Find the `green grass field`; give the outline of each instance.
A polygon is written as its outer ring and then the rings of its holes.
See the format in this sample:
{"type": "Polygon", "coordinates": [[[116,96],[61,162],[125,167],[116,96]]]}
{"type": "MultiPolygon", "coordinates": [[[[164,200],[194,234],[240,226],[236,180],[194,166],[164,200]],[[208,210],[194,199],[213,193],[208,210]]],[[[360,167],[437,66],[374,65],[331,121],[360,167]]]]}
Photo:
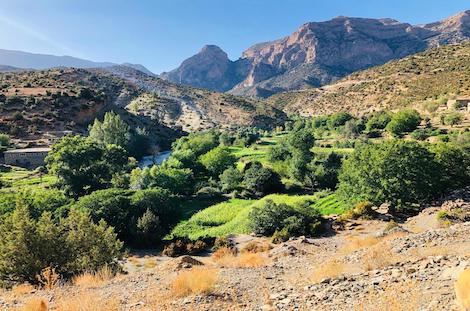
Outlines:
{"type": "Polygon", "coordinates": [[[251,233],[249,215],[253,208],[262,206],[267,200],[271,200],[277,203],[284,203],[290,205],[295,205],[307,202],[311,207],[319,210],[323,215],[338,214],[343,213],[346,209],[336,198],[334,194],[326,195],[321,193],[312,195],[298,195],[276,194],[269,195],[261,199],[257,200],[232,199],[228,201],[211,206],[195,214],[188,220],[182,222],[176,226],[168,237],[188,237],[192,239],[196,239],[205,236],[215,237],[224,236],[231,234],[247,234],[251,233]]]}
{"type": "MultiPolygon", "coordinates": [[[[272,146],[277,144],[280,140],[285,139],[286,135],[285,133],[279,133],[274,136],[270,137],[263,137],[255,144],[251,146],[247,147],[236,146],[228,147],[231,151],[239,160],[236,168],[242,169],[247,162],[257,161],[268,167],[272,165],[267,159],[267,155],[269,150],[272,146]]],[[[313,152],[318,154],[334,152],[340,154],[350,154],[355,150],[352,148],[345,148],[325,147],[321,147],[317,146],[312,148],[313,152]]]]}
{"type": "Polygon", "coordinates": [[[0,179],[4,184],[3,188],[0,189],[0,191],[16,191],[26,189],[34,189],[47,187],[51,185],[56,182],[57,178],[51,175],[46,175],[40,176],[40,174],[36,172],[20,168],[14,168],[9,172],[0,172],[0,179]]]}

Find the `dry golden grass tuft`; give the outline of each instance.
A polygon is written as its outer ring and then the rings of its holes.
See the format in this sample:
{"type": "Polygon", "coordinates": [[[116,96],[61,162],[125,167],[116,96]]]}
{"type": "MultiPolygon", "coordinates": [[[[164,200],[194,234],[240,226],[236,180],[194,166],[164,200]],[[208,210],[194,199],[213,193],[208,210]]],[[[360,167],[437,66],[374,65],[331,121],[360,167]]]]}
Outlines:
{"type": "Polygon", "coordinates": [[[146,258],[144,262],[144,267],[148,269],[152,269],[156,267],[157,266],[157,262],[155,258],[146,258]]]}
{"type": "Polygon", "coordinates": [[[60,278],[60,274],[56,273],[55,268],[51,267],[47,267],[42,270],[40,274],[36,276],[36,277],[38,281],[41,285],[43,289],[48,290],[52,290],[56,288],[59,284],[60,278]]]}
{"type": "Polygon", "coordinates": [[[54,311],[115,311],[119,310],[119,300],[117,297],[105,299],[97,296],[91,293],[80,292],[75,295],[70,297],[64,297],[58,300],[54,309],[54,311]]]}
{"type": "Polygon", "coordinates": [[[33,298],[27,301],[26,301],[25,305],[18,310],[20,311],[47,311],[49,310],[47,302],[44,299],[40,298],[33,298]]]}
{"type": "Polygon", "coordinates": [[[108,281],[114,277],[113,271],[107,266],[105,266],[99,270],[95,272],[86,272],[73,278],[72,283],[77,286],[84,288],[95,288],[101,286],[108,281]]]}
{"type": "Polygon", "coordinates": [[[210,269],[201,267],[197,267],[187,271],[181,273],[175,278],[171,284],[171,292],[174,296],[178,297],[182,297],[194,294],[208,294],[212,292],[213,288],[217,281],[218,277],[218,270],[214,269],[210,269]]]}
{"type": "Polygon", "coordinates": [[[240,268],[257,267],[266,266],[267,260],[265,256],[261,253],[251,253],[247,252],[239,254],[235,254],[234,251],[228,248],[221,248],[212,255],[212,259],[219,265],[225,267],[240,268]]]}
{"type": "Polygon", "coordinates": [[[346,269],[346,267],[344,263],[337,260],[333,260],[315,269],[312,275],[310,280],[315,283],[317,283],[327,278],[334,278],[339,276],[345,273],[346,269]]]}
{"type": "Polygon", "coordinates": [[[243,253],[257,253],[269,251],[272,247],[269,243],[265,242],[262,242],[252,241],[248,243],[247,243],[245,247],[240,251],[243,253]]]}
{"type": "Polygon", "coordinates": [[[385,288],[383,292],[369,291],[365,298],[355,304],[354,310],[357,311],[384,310],[391,311],[413,311],[421,310],[426,300],[422,295],[422,291],[419,287],[419,284],[415,281],[407,281],[405,282],[393,284],[385,288]]]}
{"type": "Polygon", "coordinates": [[[380,241],[380,239],[376,237],[371,236],[367,236],[365,237],[350,237],[349,239],[349,243],[339,250],[339,253],[344,255],[349,254],[357,250],[372,246],[378,244],[380,241]]]}
{"type": "Polygon", "coordinates": [[[454,285],[455,292],[457,300],[459,307],[463,310],[469,310],[470,308],[470,269],[465,269],[459,276],[457,280],[454,285]]]}
{"type": "Polygon", "coordinates": [[[395,263],[400,261],[399,256],[391,251],[390,247],[387,245],[377,245],[368,249],[364,254],[362,258],[362,262],[364,270],[368,271],[372,270],[379,269],[389,266],[395,263]]]}
{"type": "Polygon", "coordinates": [[[12,288],[11,293],[16,297],[31,293],[35,291],[35,287],[32,285],[28,283],[23,283],[12,288]]]}

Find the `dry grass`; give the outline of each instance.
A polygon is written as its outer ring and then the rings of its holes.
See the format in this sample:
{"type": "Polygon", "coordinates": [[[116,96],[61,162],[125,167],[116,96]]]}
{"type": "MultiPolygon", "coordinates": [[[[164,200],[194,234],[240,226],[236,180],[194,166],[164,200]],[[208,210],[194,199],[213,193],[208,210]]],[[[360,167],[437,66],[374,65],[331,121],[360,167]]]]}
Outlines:
{"type": "Polygon", "coordinates": [[[23,307],[19,308],[19,311],[49,311],[48,306],[47,301],[41,298],[33,298],[29,300],[28,300],[23,307]]]}
{"type": "Polygon", "coordinates": [[[316,269],[314,271],[310,279],[312,282],[317,283],[327,278],[333,278],[337,277],[341,275],[345,272],[346,268],[345,264],[344,263],[337,260],[333,260],[323,265],[322,265],[316,269]]]}
{"type": "Polygon", "coordinates": [[[57,307],[53,310],[58,311],[117,311],[119,308],[119,301],[118,297],[106,299],[97,296],[91,293],[79,292],[77,295],[69,297],[64,297],[57,302],[57,307]]]}
{"type": "Polygon", "coordinates": [[[209,269],[200,267],[196,267],[188,271],[185,271],[179,274],[173,281],[171,285],[171,291],[174,296],[178,297],[182,297],[194,294],[208,294],[212,292],[214,286],[217,281],[218,277],[218,271],[215,269],[209,269]]]}
{"type": "Polygon", "coordinates": [[[369,236],[365,236],[367,237],[350,237],[349,239],[349,243],[339,250],[339,253],[345,255],[349,254],[357,250],[373,246],[379,243],[380,239],[375,237],[369,236]]]}
{"type": "Polygon", "coordinates": [[[464,310],[469,310],[470,308],[470,269],[465,269],[459,276],[458,280],[455,282],[454,287],[458,304],[461,309],[464,310]]]}
{"type": "Polygon", "coordinates": [[[213,260],[220,266],[224,267],[241,268],[257,267],[266,266],[267,260],[265,256],[261,253],[251,253],[247,252],[239,254],[235,254],[232,249],[226,248],[221,248],[212,255],[213,260]]]}
{"type": "Polygon", "coordinates": [[[12,288],[11,293],[12,293],[14,297],[16,297],[31,293],[35,291],[35,287],[32,285],[28,283],[23,283],[12,288]]]}
{"type": "Polygon", "coordinates": [[[393,253],[388,245],[380,244],[382,245],[377,245],[368,249],[365,253],[362,258],[363,268],[367,271],[384,268],[393,264],[400,261],[400,259],[397,254],[393,253]]]}
{"type": "Polygon", "coordinates": [[[37,280],[41,284],[43,289],[48,290],[52,290],[56,288],[59,284],[60,278],[59,274],[56,273],[55,268],[51,267],[47,267],[42,270],[40,274],[36,276],[37,280]]]}
{"type": "Polygon", "coordinates": [[[240,251],[243,253],[259,253],[269,251],[272,247],[269,243],[265,242],[262,242],[252,241],[248,243],[247,243],[245,247],[240,251]]]}
{"type": "Polygon", "coordinates": [[[99,287],[114,277],[113,270],[106,266],[95,272],[86,272],[73,278],[72,283],[77,286],[84,288],[94,288],[99,287]]]}
{"type": "Polygon", "coordinates": [[[389,311],[415,311],[422,310],[423,304],[427,301],[422,295],[422,291],[420,290],[419,285],[416,281],[407,281],[405,282],[392,284],[380,292],[375,291],[371,291],[355,305],[354,311],[384,310],[389,311]]]}
{"type": "Polygon", "coordinates": [[[156,267],[157,266],[157,262],[155,258],[146,258],[144,262],[144,267],[148,269],[152,269],[156,267]]]}

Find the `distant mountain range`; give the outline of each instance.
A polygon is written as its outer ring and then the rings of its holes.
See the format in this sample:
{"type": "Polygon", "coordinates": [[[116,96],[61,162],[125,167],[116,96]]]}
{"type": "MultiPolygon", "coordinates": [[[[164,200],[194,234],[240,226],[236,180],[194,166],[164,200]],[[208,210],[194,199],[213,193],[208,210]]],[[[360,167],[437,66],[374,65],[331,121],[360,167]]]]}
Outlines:
{"type": "Polygon", "coordinates": [[[413,25],[390,19],[353,18],[340,16],[329,21],[306,23],[290,36],[274,41],[257,44],[246,50],[238,60],[232,62],[223,50],[213,45],[206,46],[197,54],[186,60],[176,69],[161,75],[163,79],[178,83],[241,95],[265,97],[281,92],[322,86],[356,71],[383,64],[389,61],[417,53],[436,46],[462,42],[470,38],[470,9],[439,22],[423,25],[413,25]]]}
{"type": "MultiPolygon", "coordinates": [[[[0,49],[0,71],[17,71],[23,69],[35,69],[39,70],[60,67],[89,68],[103,68],[118,65],[110,62],[96,62],[92,61],[69,56],[59,56],[43,54],[38,54],[20,51],[0,49]]],[[[150,75],[154,75],[153,73],[142,65],[126,63],[122,65],[136,69],[150,75]]]]}

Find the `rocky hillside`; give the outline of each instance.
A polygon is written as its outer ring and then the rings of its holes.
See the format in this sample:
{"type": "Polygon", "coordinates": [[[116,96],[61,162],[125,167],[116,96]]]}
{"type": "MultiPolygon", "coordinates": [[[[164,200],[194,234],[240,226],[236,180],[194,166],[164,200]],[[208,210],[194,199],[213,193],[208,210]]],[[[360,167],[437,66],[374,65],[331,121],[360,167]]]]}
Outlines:
{"type": "Polygon", "coordinates": [[[459,275],[470,266],[470,223],[462,219],[455,224],[437,222],[439,211],[454,212],[468,216],[470,212],[469,188],[454,194],[446,200],[424,210],[420,215],[407,219],[395,219],[396,223],[388,222],[389,215],[383,214],[377,220],[355,220],[333,235],[315,239],[300,237],[273,246],[267,239],[250,236],[235,236],[230,238],[240,253],[236,256],[231,253],[208,253],[199,257],[182,256],[177,258],[168,258],[156,253],[140,253],[127,258],[124,264],[127,274],[111,278],[98,275],[87,275],[75,280],[74,284],[64,284],[48,290],[39,290],[25,284],[0,294],[0,310],[47,310],[38,305],[48,306],[53,310],[91,310],[102,311],[135,310],[339,310],[459,310],[454,290],[454,284],[459,275]]]}
{"type": "Polygon", "coordinates": [[[349,111],[356,114],[360,114],[383,109],[397,109],[408,106],[418,108],[439,98],[448,99],[457,96],[470,97],[470,43],[442,46],[395,61],[350,75],[332,84],[318,88],[277,94],[268,99],[270,103],[289,112],[294,112],[306,115],[315,115],[326,114],[341,111],[349,111]]]}
{"type": "Polygon", "coordinates": [[[114,66],[104,69],[55,69],[40,71],[5,72],[0,74],[0,130],[22,140],[30,140],[47,139],[41,143],[47,144],[56,137],[69,132],[84,132],[91,121],[111,109],[121,113],[134,127],[143,126],[160,139],[168,141],[183,129],[187,131],[221,126],[225,127],[233,125],[252,125],[265,126],[283,120],[284,113],[256,101],[250,101],[230,95],[176,85],[148,75],[138,70],[125,66],[114,66]]]}
{"type": "Polygon", "coordinates": [[[431,24],[414,26],[391,19],[375,19],[340,17],[324,22],[314,22],[305,24],[289,36],[275,41],[257,44],[246,50],[238,61],[232,62],[220,48],[214,46],[204,47],[200,53],[183,62],[181,66],[169,73],[163,73],[162,78],[175,82],[222,91],[229,91],[234,94],[266,97],[279,92],[322,86],[356,71],[383,64],[389,61],[420,52],[430,47],[445,44],[462,42],[470,38],[469,30],[470,24],[470,11],[466,11],[443,21],[431,24]]]}

